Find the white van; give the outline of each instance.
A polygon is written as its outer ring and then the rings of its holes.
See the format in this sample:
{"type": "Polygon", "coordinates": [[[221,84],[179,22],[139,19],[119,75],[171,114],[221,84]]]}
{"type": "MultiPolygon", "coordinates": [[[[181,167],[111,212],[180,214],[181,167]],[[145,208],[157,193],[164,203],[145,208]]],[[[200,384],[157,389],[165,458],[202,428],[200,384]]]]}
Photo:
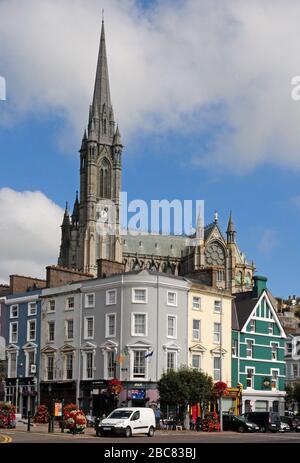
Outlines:
{"type": "Polygon", "coordinates": [[[96,431],[96,435],[103,436],[107,434],[131,436],[135,434],[146,434],[150,437],[154,436],[155,428],[155,415],[153,409],[149,408],[141,408],[133,407],[131,408],[120,408],[116,409],[106,418],[101,421],[96,431]]]}

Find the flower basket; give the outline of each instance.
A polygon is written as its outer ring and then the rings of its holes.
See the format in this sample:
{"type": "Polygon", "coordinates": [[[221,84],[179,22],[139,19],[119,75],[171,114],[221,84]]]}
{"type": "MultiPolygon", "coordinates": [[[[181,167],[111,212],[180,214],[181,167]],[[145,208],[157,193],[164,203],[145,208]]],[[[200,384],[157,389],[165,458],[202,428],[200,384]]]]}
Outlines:
{"type": "Polygon", "coordinates": [[[16,410],[15,406],[11,404],[2,402],[0,404],[0,428],[14,428],[16,425],[16,413],[15,415],[16,410]]]}
{"type": "Polygon", "coordinates": [[[34,417],[34,423],[48,423],[49,421],[49,413],[47,407],[44,405],[40,405],[38,408],[36,413],[34,417]]]}
{"type": "Polygon", "coordinates": [[[63,419],[64,423],[64,427],[69,430],[70,433],[75,434],[79,433],[83,433],[87,425],[87,421],[83,411],[78,408],[76,404],[70,404],[65,406],[63,411],[64,415],[63,419]]]}
{"type": "Polygon", "coordinates": [[[220,430],[220,424],[218,418],[218,416],[216,412],[214,412],[210,414],[207,414],[202,422],[202,431],[207,432],[219,432],[220,430]]]}
{"type": "Polygon", "coordinates": [[[116,379],[113,379],[108,382],[108,390],[109,394],[113,394],[116,395],[120,394],[123,388],[122,382],[120,380],[116,379]]]}
{"type": "Polygon", "coordinates": [[[213,389],[214,394],[219,397],[228,395],[227,386],[227,384],[221,381],[219,381],[215,383],[213,389]]]}

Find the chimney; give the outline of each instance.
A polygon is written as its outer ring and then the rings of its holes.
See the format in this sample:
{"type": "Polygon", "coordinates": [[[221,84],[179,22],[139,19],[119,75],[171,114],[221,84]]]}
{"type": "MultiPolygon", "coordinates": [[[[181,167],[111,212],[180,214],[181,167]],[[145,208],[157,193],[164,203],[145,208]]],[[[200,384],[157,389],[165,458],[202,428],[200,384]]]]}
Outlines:
{"type": "Polygon", "coordinates": [[[253,292],[254,297],[259,297],[263,291],[267,289],[267,287],[266,283],[268,279],[265,276],[255,275],[253,278],[254,283],[253,292]]]}

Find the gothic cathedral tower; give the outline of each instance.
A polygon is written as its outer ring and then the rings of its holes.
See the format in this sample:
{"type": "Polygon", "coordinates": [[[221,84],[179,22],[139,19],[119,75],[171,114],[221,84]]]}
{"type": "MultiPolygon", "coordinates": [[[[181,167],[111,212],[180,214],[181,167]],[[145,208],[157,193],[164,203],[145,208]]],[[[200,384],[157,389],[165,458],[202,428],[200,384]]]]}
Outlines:
{"type": "Polygon", "coordinates": [[[89,112],[88,133],[84,132],[80,153],[80,199],[76,196],[73,212],[71,219],[66,207],[62,229],[62,240],[58,265],[74,268],[96,275],[97,271],[97,259],[104,259],[122,263],[122,250],[120,234],[119,213],[119,193],[121,189],[122,151],[123,147],[119,130],[116,126],[110,92],[104,26],[103,20],[93,99],[89,112]],[[99,218],[99,201],[103,204],[107,203],[115,206],[115,234],[98,234],[97,222],[99,218]]]}

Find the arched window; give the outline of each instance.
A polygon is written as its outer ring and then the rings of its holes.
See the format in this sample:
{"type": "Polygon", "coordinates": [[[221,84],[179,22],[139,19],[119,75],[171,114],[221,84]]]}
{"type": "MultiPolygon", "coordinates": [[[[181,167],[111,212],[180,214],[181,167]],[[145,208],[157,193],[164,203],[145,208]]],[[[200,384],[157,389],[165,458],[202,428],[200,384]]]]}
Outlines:
{"type": "Polygon", "coordinates": [[[104,198],[110,198],[111,196],[111,171],[110,166],[107,160],[104,159],[100,166],[99,179],[99,190],[98,188],[99,193],[99,197],[104,198]]]}
{"type": "Polygon", "coordinates": [[[104,119],[103,122],[103,134],[106,135],[106,129],[107,131],[106,123],[106,119],[104,119]]]}

